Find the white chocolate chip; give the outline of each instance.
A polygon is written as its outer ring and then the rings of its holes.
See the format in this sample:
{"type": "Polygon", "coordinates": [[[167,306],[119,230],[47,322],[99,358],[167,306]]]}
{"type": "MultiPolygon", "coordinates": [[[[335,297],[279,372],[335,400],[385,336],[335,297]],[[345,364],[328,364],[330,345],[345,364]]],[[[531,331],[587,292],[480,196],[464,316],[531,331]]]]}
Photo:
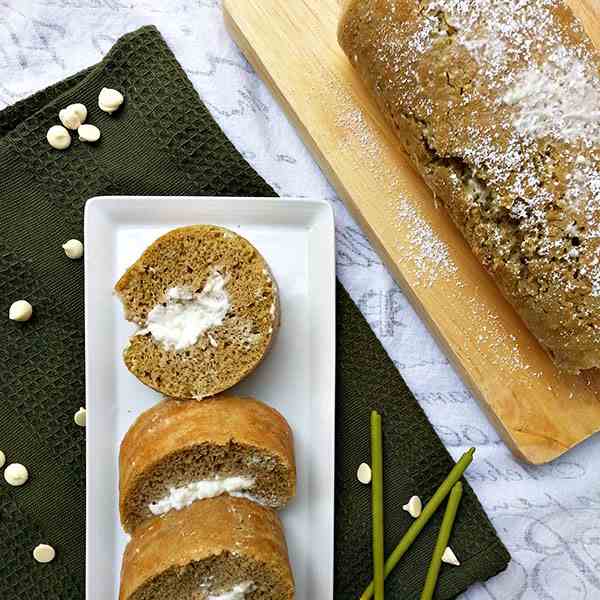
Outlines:
{"type": "Polygon", "coordinates": [[[114,112],[122,105],[124,98],[122,94],[117,90],[104,87],[101,91],[98,98],[98,104],[101,110],[110,113],[114,112]]]}
{"type": "Polygon", "coordinates": [[[450,547],[446,547],[443,553],[442,558],[442,562],[452,565],[456,566],[460,566],[460,562],[453,551],[450,547]]]}
{"type": "Polygon", "coordinates": [[[74,259],[78,259],[82,257],[84,252],[84,247],[82,242],[76,239],[70,239],[62,245],[62,247],[67,257],[74,259]]]}
{"type": "Polygon", "coordinates": [[[75,130],[79,128],[81,124],[85,122],[87,115],[87,110],[84,104],[79,103],[75,104],[72,104],[63,109],[59,113],[59,118],[62,124],[68,129],[75,130]]]}
{"type": "Polygon", "coordinates": [[[365,485],[369,484],[372,478],[372,474],[371,469],[369,465],[365,463],[361,463],[361,464],[358,468],[357,473],[357,477],[360,482],[365,485]]]}
{"type": "Polygon", "coordinates": [[[418,518],[422,511],[422,504],[421,499],[417,496],[412,496],[407,504],[405,504],[402,508],[410,514],[414,518],[418,518]]]}
{"type": "Polygon", "coordinates": [[[36,561],[40,563],[48,563],[55,559],[56,553],[53,547],[49,545],[45,544],[39,544],[33,551],[33,556],[36,561]]]}
{"type": "Polygon", "coordinates": [[[4,452],[0,450],[0,468],[3,467],[6,462],[6,457],[4,452]]]}
{"type": "Polygon", "coordinates": [[[96,142],[100,137],[100,130],[96,126],[89,124],[83,124],[78,128],[79,140],[87,142],[96,142]]]}
{"type": "Polygon", "coordinates": [[[61,150],[65,149],[69,147],[71,143],[71,137],[67,129],[61,125],[54,125],[48,130],[47,135],[47,141],[53,148],[61,150]]]}
{"type": "Polygon", "coordinates": [[[74,421],[77,425],[81,427],[85,427],[86,425],[86,409],[82,407],[75,413],[74,417],[74,421]]]}
{"type": "Polygon", "coordinates": [[[12,303],[9,309],[9,319],[16,321],[21,321],[21,322],[29,320],[31,318],[33,310],[32,305],[28,301],[24,300],[19,300],[12,303]]]}
{"type": "Polygon", "coordinates": [[[21,464],[17,463],[13,463],[6,468],[4,472],[4,477],[7,482],[8,483],[13,486],[19,486],[23,485],[27,482],[28,478],[28,472],[26,468],[21,464]]]}

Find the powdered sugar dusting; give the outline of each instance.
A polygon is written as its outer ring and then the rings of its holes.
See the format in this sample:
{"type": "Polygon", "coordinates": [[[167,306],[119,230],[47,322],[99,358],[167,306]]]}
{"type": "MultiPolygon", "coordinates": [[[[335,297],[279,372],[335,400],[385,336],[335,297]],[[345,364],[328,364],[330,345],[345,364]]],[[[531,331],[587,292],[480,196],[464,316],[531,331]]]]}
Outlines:
{"type": "Polygon", "coordinates": [[[534,377],[538,379],[542,377],[542,372],[533,370],[527,361],[526,356],[522,351],[516,336],[507,331],[497,314],[486,307],[474,297],[469,299],[467,303],[470,317],[479,324],[479,329],[474,341],[477,346],[477,351],[481,352],[485,350],[486,355],[494,365],[512,372],[514,374],[527,372],[527,377],[534,377]]]}
{"type": "Polygon", "coordinates": [[[361,164],[366,176],[375,178],[379,184],[385,185],[388,196],[400,199],[391,206],[395,216],[395,227],[401,237],[405,238],[408,231],[408,244],[398,242],[397,247],[403,258],[410,262],[414,270],[415,277],[413,285],[431,287],[439,277],[447,279],[458,270],[450,256],[447,245],[439,238],[430,225],[419,213],[416,208],[403,197],[398,178],[389,170],[384,160],[381,144],[371,124],[369,124],[362,110],[356,107],[349,97],[336,87],[331,91],[335,94],[339,112],[335,119],[336,126],[349,135],[354,142],[358,142],[361,153],[361,164]]]}
{"type": "Polygon", "coordinates": [[[369,161],[368,167],[372,173],[374,168],[378,172],[373,174],[381,175],[379,164],[381,163],[381,151],[378,143],[370,127],[366,121],[363,113],[360,109],[347,107],[346,109],[339,112],[335,119],[335,124],[342,130],[351,134],[354,139],[357,140],[364,154],[367,154],[369,161]]]}
{"type": "Polygon", "coordinates": [[[491,82],[499,75],[505,75],[508,66],[525,53],[531,56],[540,45],[558,39],[555,29],[555,25],[549,10],[557,4],[556,0],[435,0],[429,4],[429,13],[442,13],[449,26],[456,28],[456,41],[472,52],[473,58],[485,69],[487,76],[491,82]]]}
{"type": "Polygon", "coordinates": [[[514,121],[515,127],[523,134],[538,137],[548,136],[568,141],[583,140],[589,147],[600,139],[600,82],[597,75],[591,72],[588,67],[571,52],[564,48],[556,49],[548,58],[547,62],[540,68],[529,68],[516,75],[514,84],[505,94],[503,99],[506,103],[518,106],[519,112],[514,121]]]}
{"type": "Polygon", "coordinates": [[[447,245],[436,235],[431,226],[420,216],[415,207],[405,199],[401,199],[396,208],[397,219],[396,228],[408,233],[409,246],[408,250],[404,244],[398,249],[413,265],[417,286],[431,287],[439,279],[447,280],[457,272],[457,268],[449,254],[447,245]]]}

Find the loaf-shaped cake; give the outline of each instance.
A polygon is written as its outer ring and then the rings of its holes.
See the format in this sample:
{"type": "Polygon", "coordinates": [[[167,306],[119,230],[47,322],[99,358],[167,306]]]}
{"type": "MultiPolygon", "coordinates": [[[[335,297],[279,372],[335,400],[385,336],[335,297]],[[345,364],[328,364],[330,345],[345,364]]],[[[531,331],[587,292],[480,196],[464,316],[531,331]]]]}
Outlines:
{"type": "Polygon", "coordinates": [[[120,600],[292,600],[294,596],[294,584],[281,523],[275,512],[245,499],[222,496],[193,504],[185,509],[168,513],[164,518],[154,517],[136,530],[124,553],[121,572],[120,600]]]}
{"type": "Polygon", "coordinates": [[[560,368],[574,372],[600,366],[600,58],[595,48],[568,7],[560,0],[349,0],[339,26],[339,42],[437,199],[443,204],[473,250],[530,329],[560,368]]]}
{"type": "Polygon", "coordinates": [[[265,259],[246,239],[227,229],[211,225],[197,225],[175,229],[157,239],[126,272],[114,287],[123,304],[126,318],[141,327],[124,350],[124,361],[129,370],[145,384],[168,396],[198,399],[219,393],[234,385],[254,370],[270,348],[279,324],[280,307],[277,286],[265,259]]]}
{"type": "Polygon", "coordinates": [[[292,432],[286,420],[274,409],[253,398],[245,397],[218,396],[200,401],[164,400],[140,415],[126,434],[121,444],[119,460],[120,468],[120,509],[122,525],[126,532],[131,532],[147,519],[183,509],[191,504],[223,494],[243,496],[273,508],[281,508],[294,496],[296,488],[296,475],[292,432]]]}

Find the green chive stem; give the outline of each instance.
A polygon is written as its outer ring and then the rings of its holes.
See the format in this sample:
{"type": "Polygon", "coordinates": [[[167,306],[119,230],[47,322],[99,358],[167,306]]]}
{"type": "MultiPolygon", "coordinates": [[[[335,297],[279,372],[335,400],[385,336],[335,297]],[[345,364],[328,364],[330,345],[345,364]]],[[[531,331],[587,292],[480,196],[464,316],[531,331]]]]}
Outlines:
{"type": "Polygon", "coordinates": [[[383,468],[382,445],[382,423],[381,416],[376,411],[372,411],[370,420],[371,428],[371,457],[372,479],[372,539],[374,586],[374,594],[375,600],[384,600],[384,566],[385,562],[384,553],[384,531],[383,508],[383,468]]]}
{"type": "Polygon", "coordinates": [[[442,556],[447,546],[452,530],[463,491],[462,483],[459,481],[453,486],[446,508],[436,543],[431,560],[422,592],[421,596],[421,600],[432,600],[437,583],[442,561],[442,556]]]}
{"type": "MultiPolygon", "coordinates": [[[[460,480],[465,471],[472,461],[475,448],[470,448],[460,459],[423,509],[422,513],[412,524],[385,563],[385,576],[387,577],[395,567],[399,561],[409,548],[443,501],[447,497],[455,483],[460,480]]],[[[372,581],[361,596],[361,600],[368,600],[373,597],[374,586],[372,581]]]]}

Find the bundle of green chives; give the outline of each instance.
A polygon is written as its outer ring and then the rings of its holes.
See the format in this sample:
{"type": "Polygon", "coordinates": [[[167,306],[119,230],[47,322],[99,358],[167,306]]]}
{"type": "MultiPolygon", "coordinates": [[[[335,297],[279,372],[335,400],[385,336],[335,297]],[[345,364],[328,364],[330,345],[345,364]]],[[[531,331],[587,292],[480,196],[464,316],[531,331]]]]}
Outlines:
{"type": "MultiPolygon", "coordinates": [[[[401,559],[438,508],[451,491],[454,486],[460,479],[472,461],[475,448],[470,448],[460,459],[423,509],[422,513],[413,523],[407,531],[385,563],[384,570],[384,576],[387,577],[401,559]]],[[[374,583],[372,582],[363,593],[360,600],[368,600],[373,597],[374,591],[374,583]]]]}

